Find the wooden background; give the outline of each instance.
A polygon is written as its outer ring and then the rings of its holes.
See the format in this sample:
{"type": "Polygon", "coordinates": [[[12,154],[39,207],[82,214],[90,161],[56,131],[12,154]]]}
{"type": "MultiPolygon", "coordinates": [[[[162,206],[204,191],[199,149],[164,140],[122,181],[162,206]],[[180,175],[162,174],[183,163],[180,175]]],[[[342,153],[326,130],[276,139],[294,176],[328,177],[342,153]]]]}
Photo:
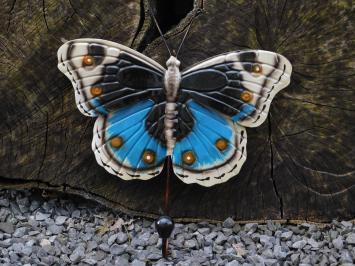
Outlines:
{"type": "MultiPolygon", "coordinates": [[[[334,218],[347,219],[354,218],[355,210],[355,88],[355,44],[354,33],[355,10],[351,0],[321,0],[315,1],[259,0],[255,1],[233,0],[204,0],[203,13],[197,17],[180,53],[183,68],[211,56],[224,52],[241,49],[265,49],[281,53],[291,61],[294,69],[290,86],[277,95],[273,102],[268,120],[260,128],[248,129],[248,158],[239,175],[226,183],[209,188],[185,184],[172,177],[171,216],[181,220],[222,220],[231,215],[239,220],[259,220],[270,219],[328,221],[334,218]]],[[[74,93],[69,81],[57,68],[56,52],[63,41],[83,37],[101,38],[115,41],[141,51],[164,65],[168,55],[148,14],[146,0],[102,0],[98,1],[54,0],[29,1],[21,0],[1,0],[0,32],[0,187],[48,189],[81,195],[126,212],[152,217],[161,213],[166,173],[149,181],[123,181],[109,174],[96,163],[91,147],[92,131],[94,119],[81,115],[75,106],[74,93]]],[[[175,1],[152,0],[152,4],[169,44],[174,48],[178,45],[191,18],[192,1],[175,1]]]]}

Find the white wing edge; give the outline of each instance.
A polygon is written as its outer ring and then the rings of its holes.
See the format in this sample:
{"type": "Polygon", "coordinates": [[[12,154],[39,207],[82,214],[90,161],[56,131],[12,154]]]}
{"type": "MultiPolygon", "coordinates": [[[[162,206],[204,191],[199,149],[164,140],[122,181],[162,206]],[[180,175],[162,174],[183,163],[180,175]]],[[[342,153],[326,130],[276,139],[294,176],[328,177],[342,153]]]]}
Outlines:
{"type": "Polygon", "coordinates": [[[92,149],[95,155],[96,160],[99,165],[103,167],[111,174],[119,177],[124,180],[147,180],[152,178],[160,174],[164,166],[164,164],[158,166],[154,168],[147,170],[139,170],[133,171],[129,170],[125,167],[121,167],[120,165],[116,164],[112,157],[113,156],[108,153],[107,149],[111,149],[108,144],[104,143],[104,137],[101,132],[105,132],[105,119],[103,116],[99,116],[95,122],[94,129],[93,127],[93,132],[92,149]]]}

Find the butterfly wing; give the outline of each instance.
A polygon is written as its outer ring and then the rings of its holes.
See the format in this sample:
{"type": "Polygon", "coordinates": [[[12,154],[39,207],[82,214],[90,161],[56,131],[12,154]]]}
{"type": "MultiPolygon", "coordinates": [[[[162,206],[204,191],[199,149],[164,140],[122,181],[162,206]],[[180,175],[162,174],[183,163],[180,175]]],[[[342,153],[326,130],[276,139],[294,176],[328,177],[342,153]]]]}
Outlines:
{"type": "MultiPolygon", "coordinates": [[[[177,141],[172,155],[173,167],[175,173],[184,183],[197,183],[203,186],[211,186],[215,184],[225,182],[239,171],[246,158],[246,132],[244,128],[232,122],[229,118],[224,116],[210,108],[204,106],[193,100],[186,101],[186,113],[189,113],[190,119],[193,123],[185,137],[177,141]]],[[[181,120],[180,123],[185,123],[181,120]]]]}
{"type": "Polygon", "coordinates": [[[177,144],[173,154],[174,170],[177,176],[187,183],[197,183],[204,186],[210,186],[227,180],[238,173],[246,158],[246,132],[244,127],[256,127],[265,121],[273,98],[278,92],[289,84],[292,68],[290,62],[283,56],[272,52],[257,50],[250,50],[224,54],[211,58],[184,71],[182,75],[180,97],[179,101],[185,104],[190,114],[190,120],[194,121],[186,137],[177,144]],[[187,153],[194,159],[193,164],[187,160],[187,153]]]}
{"type": "Polygon", "coordinates": [[[159,139],[160,134],[156,127],[150,126],[160,118],[156,112],[164,104],[163,81],[164,68],[154,61],[143,55],[127,47],[113,42],[97,39],[77,39],[63,44],[58,51],[58,67],[70,80],[74,88],[77,107],[84,115],[98,117],[94,127],[92,147],[98,163],[111,173],[125,179],[148,179],[157,175],[162,169],[166,152],[164,146],[159,139]]]}

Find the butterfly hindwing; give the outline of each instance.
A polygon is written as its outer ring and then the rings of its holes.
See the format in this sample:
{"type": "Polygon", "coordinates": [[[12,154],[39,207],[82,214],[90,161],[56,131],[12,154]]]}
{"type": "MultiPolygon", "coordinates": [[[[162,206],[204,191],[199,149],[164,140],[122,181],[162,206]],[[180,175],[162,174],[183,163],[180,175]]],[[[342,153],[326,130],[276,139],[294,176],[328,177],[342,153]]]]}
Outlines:
{"type": "Polygon", "coordinates": [[[187,106],[195,122],[186,137],[176,143],[173,154],[174,172],[184,183],[197,183],[204,186],[211,186],[215,184],[224,182],[234,175],[239,171],[246,158],[246,130],[241,126],[235,124],[226,117],[189,99],[187,106]]]}
{"type": "Polygon", "coordinates": [[[223,54],[206,60],[190,68],[183,72],[180,88],[180,101],[185,103],[194,121],[193,126],[184,139],[177,143],[173,155],[174,171],[181,180],[187,183],[197,183],[204,186],[209,186],[226,181],[230,178],[238,174],[246,158],[246,131],[244,127],[256,127],[266,120],[271,102],[276,93],[289,84],[292,67],[286,58],[276,53],[258,50],[250,50],[223,54]],[[190,164],[184,163],[184,154],[190,150],[194,156],[194,162],[190,164]]]}
{"type": "Polygon", "coordinates": [[[155,129],[151,129],[149,122],[152,112],[164,104],[163,82],[164,68],[154,61],[143,55],[127,47],[113,42],[96,39],[79,39],[65,43],[58,51],[58,67],[71,81],[75,91],[76,102],[79,109],[84,115],[97,116],[94,128],[92,146],[97,162],[111,173],[123,179],[149,179],[159,174],[163,166],[166,151],[163,144],[159,138],[161,134],[155,129]]]}
{"type": "Polygon", "coordinates": [[[149,133],[146,127],[146,119],[150,111],[155,103],[151,100],[146,100],[124,108],[122,108],[106,116],[99,116],[95,123],[94,130],[94,138],[92,144],[92,148],[99,164],[105,168],[109,172],[125,180],[134,179],[149,179],[159,174],[163,168],[164,160],[166,156],[166,149],[157,139],[159,132],[157,131],[153,134],[149,133]]]}

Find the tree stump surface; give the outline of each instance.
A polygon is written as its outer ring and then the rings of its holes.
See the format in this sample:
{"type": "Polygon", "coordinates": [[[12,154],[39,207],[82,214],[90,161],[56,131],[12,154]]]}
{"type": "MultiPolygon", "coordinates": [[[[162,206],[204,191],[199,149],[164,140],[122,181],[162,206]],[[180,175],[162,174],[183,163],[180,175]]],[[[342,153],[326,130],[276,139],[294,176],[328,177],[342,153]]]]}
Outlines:
{"type": "MultiPolygon", "coordinates": [[[[247,160],[239,174],[225,183],[208,188],[185,184],[175,177],[171,178],[171,215],[179,220],[223,220],[230,215],[239,220],[304,220],[325,222],[335,218],[350,219],[355,217],[355,122],[354,72],[355,64],[355,10],[351,0],[328,1],[244,0],[209,0],[203,2],[203,11],[196,19],[180,53],[182,69],[207,58],[228,51],[248,49],[263,49],[277,52],[287,57],[293,65],[291,85],[278,94],[272,104],[268,119],[261,127],[248,129],[247,160]]],[[[34,1],[2,1],[0,47],[1,64],[0,69],[0,133],[0,188],[37,188],[77,194],[131,214],[153,217],[161,214],[166,173],[147,181],[124,181],[108,173],[97,164],[91,148],[92,132],[95,119],[83,116],[76,108],[73,89],[69,81],[57,68],[56,52],[64,40],[86,37],[107,39],[132,47],[165,65],[168,54],[147,12],[147,2],[142,0],[116,1],[112,0],[90,1],[66,1],[52,0],[34,1]]],[[[193,1],[151,1],[169,44],[176,49],[192,16],[193,1]]]]}

